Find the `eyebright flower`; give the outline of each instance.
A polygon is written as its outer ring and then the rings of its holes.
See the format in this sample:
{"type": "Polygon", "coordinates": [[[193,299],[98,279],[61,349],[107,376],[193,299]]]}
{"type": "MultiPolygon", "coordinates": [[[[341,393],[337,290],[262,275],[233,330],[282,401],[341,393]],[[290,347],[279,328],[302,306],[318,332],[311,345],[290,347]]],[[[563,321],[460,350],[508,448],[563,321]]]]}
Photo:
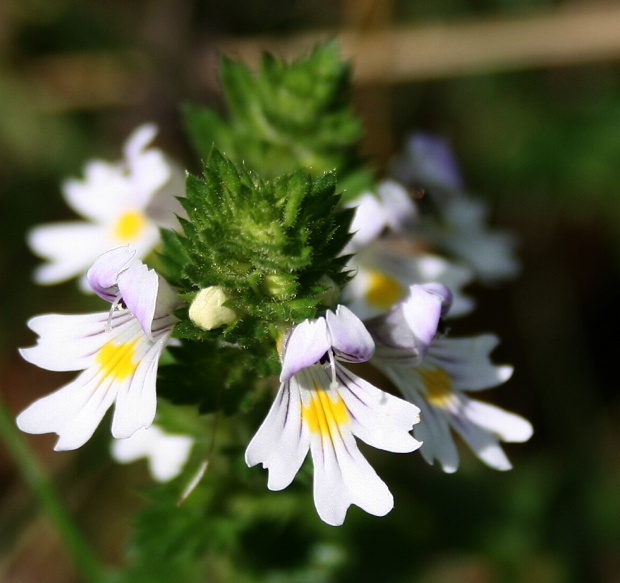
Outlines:
{"type": "Polygon", "coordinates": [[[473,301],[461,293],[460,289],[473,279],[470,269],[455,264],[442,257],[429,253],[417,244],[417,211],[411,198],[402,186],[392,181],[386,181],[379,186],[377,196],[369,193],[363,195],[351,204],[357,208],[351,229],[354,233],[345,253],[355,253],[347,267],[356,273],[343,292],[343,299],[360,318],[364,319],[387,312],[394,303],[405,298],[411,285],[439,282],[453,291],[453,303],[452,316],[464,315],[473,309],[473,301]]]}
{"type": "Polygon", "coordinates": [[[328,311],[325,317],[297,324],[286,340],[282,361],[281,384],[275,400],[266,418],[246,450],[246,462],[250,467],[260,463],[268,470],[268,489],[282,490],[291,483],[310,450],[314,467],[314,500],[319,516],[327,523],[334,526],[343,524],[349,505],[354,504],[371,514],[382,517],[393,508],[393,498],[387,487],[359,451],[354,436],[358,437],[371,446],[394,452],[411,452],[421,445],[408,433],[418,420],[418,407],[384,392],[347,370],[339,361],[355,363],[368,360],[374,351],[373,341],[361,321],[346,306],[339,305],[335,312],[328,311]]]}
{"type": "Polygon", "coordinates": [[[428,236],[440,248],[452,256],[462,259],[475,270],[482,283],[491,283],[515,277],[519,270],[519,264],[514,254],[516,241],[511,233],[489,229],[487,222],[489,210],[483,201],[464,195],[452,200],[443,207],[442,218],[440,222],[429,223],[424,229],[428,236]]]}
{"type": "Polygon", "coordinates": [[[448,142],[440,136],[419,132],[410,135],[405,142],[405,151],[393,161],[392,168],[393,176],[399,181],[404,184],[420,188],[432,190],[434,197],[440,197],[435,204],[443,204],[449,199],[457,196],[464,191],[464,184],[458,161],[448,142]]]}
{"type": "Polygon", "coordinates": [[[421,409],[421,421],[414,429],[415,438],[424,442],[420,450],[424,458],[431,464],[437,459],[445,472],[455,472],[460,459],[449,428],[454,429],[484,463],[497,470],[508,470],[512,466],[498,442],[525,442],[532,436],[532,425],[524,418],[494,406],[469,398],[464,391],[476,391],[499,385],[509,379],[513,370],[510,366],[496,366],[491,363],[489,355],[499,340],[491,334],[470,338],[453,339],[436,336],[437,324],[449,305],[449,296],[438,287],[413,286],[407,300],[399,304],[387,315],[366,322],[376,342],[377,349],[371,363],[384,372],[407,399],[421,409]]]}
{"type": "Polygon", "coordinates": [[[378,241],[357,253],[347,266],[357,272],[343,291],[343,298],[355,314],[364,319],[387,312],[395,302],[402,301],[406,296],[411,285],[438,282],[453,290],[454,308],[451,312],[450,316],[460,316],[469,313],[474,307],[474,301],[462,293],[460,289],[471,281],[471,272],[466,268],[454,264],[440,256],[417,252],[413,247],[402,241],[378,241]]]}
{"type": "Polygon", "coordinates": [[[510,233],[488,229],[488,208],[483,201],[473,197],[465,192],[460,169],[457,160],[447,142],[440,137],[416,132],[408,139],[405,153],[394,162],[394,175],[405,184],[424,189],[426,197],[430,199],[429,207],[433,212],[419,214],[417,235],[430,246],[461,260],[474,269],[481,282],[490,283],[514,277],[518,273],[519,265],[514,255],[515,239],[510,233]]]}
{"type": "Polygon", "coordinates": [[[376,194],[365,192],[347,206],[356,207],[355,215],[351,226],[353,250],[362,248],[376,239],[387,229],[395,233],[402,235],[407,233],[415,223],[418,217],[418,209],[405,189],[395,181],[385,180],[378,185],[376,194]]]}
{"type": "Polygon", "coordinates": [[[187,435],[171,434],[166,432],[158,426],[154,424],[147,428],[139,429],[130,437],[123,439],[114,439],[111,444],[111,455],[118,463],[130,463],[143,458],[147,459],[150,473],[155,480],[161,482],[167,482],[179,475],[188,459],[193,445],[193,439],[187,435]]]}
{"type": "MultiPolygon", "coordinates": [[[[63,195],[68,205],[79,214],[86,218],[85,222],[72,221],[38,226],[31,230],[28,237],[28,243],[35,253],[49,260],[35,271],[35,282],[42,284],[53,284],[84,274],[97,257],[106,251],[127,244],[135,249],[138,259],[146,256],[159,241],[158,225],[166,226],[163,218],[168,215],[173,219],[172,208],[177,206],[172,194],[182,194],[183,182],[179,183],[180,172],[169,162],[159,150],[147,147],[158,130],[153,124],[146,124],[137,128],[128,139],[124,148],[124,159],[118,163],[111,163],[96,159],[86,164],[84,180],[70,179],[63,184],[63,195]],[[155,195],[160,193],[168,199],[168,210],[164,213],[161,201],[155,201],[155,195]],[[174,193],[165,191],[169,184],[180,190],[174,193]],[[161,221],[152,217],[159,214],[161,221]]],[[[87,281],[82,276],[81,286],[87,288],[87,281]]]]}
{"type": "Polygon", "coordinates": [[[173,312],[178,306],[177,296],[163,279],[134,257],[134,252],[123,246],[100,256],[86,275],[93,291],[113,305],[109,312],[81,315],[43,315],[31,319],[27,325],[40,336],[37,346],[19,350],[26,360],[42,368],[57,371],[83,371],[76,379],[53,393],[34,402],[17,417],[17,424],[22,431],[37,434],[54,432],[59,435],[55,450],[71,450],[82,446],[92,435],[108,409],[115,403],[111,434],[116,438],[128,438],[141,428],[151,426],[156,410],[155,383],[159,357],[167,343],[176,320],[173,312]]]}

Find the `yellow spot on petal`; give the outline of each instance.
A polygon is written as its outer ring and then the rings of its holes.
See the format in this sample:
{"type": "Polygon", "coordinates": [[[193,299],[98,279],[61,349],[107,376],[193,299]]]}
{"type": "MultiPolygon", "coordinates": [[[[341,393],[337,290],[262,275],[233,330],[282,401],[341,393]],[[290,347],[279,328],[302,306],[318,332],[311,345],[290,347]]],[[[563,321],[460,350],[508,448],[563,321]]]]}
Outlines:
{"type": "Polygon", "coordinates": [[[115,344],[111,342],[107,342],[99,351],[96,356],[96,361],[100,366],[104,376],[109,377],[115,380],[122,380],[133,374],[137,367],[138,363],[134,361],[136,340],[121,344],[115,344]]]}
{"type": "Polygon", "coordinates": [[[375,270],[371,270],[368,275],[369,279],[368,283],[368,287],[365,293],[365,300],[374,307],[387,310],[396,302],[404,297],[405,291],[399,282],[394,278],[382,272],[375,270]]]}
{"type": "Polygon", "coordinates": [[[424,368],[416,370],[421,378],[425,388],[427,400],[432,404],[439,407],[445,407],[453,400],[453,394],[451,387],[452,383],[450,378],[446,372],[439,368],[424,368]]]}
{"type": "Polygon", "coordinates": [[[132,241],[136,239],[144,229],[147,221],[143,213],[136,210],[130,210],[121,214],[116,223],[113,230],[114,236],[121,241],[126,242],[132,241]]]}
{"type": "Polygon", "coordinates": [[[302,418],[305,423],[311,432],[320,434],[323,440],[328,439],[333,441],[332,435],[343,425],[347,423],[349,418],[348,412],[345,403],[339,395],[334,395],[335,400],[324,390],[315,386],[316,390],[312,392],[309,406],[303,405],[302,410],[302,418]]]}

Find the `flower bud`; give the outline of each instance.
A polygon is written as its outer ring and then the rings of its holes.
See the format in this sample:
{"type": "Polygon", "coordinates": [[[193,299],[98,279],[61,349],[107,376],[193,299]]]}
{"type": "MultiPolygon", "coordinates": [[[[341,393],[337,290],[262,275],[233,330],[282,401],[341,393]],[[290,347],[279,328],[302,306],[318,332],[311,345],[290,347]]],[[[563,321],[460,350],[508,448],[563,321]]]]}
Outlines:
{"type": "Polygon", "coordinates": [[[295,277],[289,274],[269,274],[264,279],[263,284],[263,288],[269,296],[281,299],[289,299],[294,297],[297,291],[298,285],[295,277]]]}
{"type": "Polygon", "coordinates": [[[223,305],[228,299],[224,290],[219,286],[210,286],[199,291],[189,308],[189,316],[192,322],[197,326],[205,330],[211,330],[234,322],[237,316],[235,311],[223,305]]]}

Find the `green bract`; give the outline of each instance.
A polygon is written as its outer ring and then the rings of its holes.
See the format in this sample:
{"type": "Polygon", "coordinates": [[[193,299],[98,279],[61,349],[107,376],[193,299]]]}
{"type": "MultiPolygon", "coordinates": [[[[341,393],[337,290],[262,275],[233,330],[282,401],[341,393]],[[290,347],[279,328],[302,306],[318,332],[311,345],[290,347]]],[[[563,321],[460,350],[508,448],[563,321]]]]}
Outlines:
{"type": "Polygon", "coordinates": [[[213,110],[194,106],[185,107],[187,129],[199,155],[206,159],[214,143],[233,160],[243,161],[249,169],[257,171],[265,178],[273,178],[298,168],[303,168],[314,177],[337,168],[340,188],[348,200],[372,185],[371,172],[361,167],[361,160],[358,154],[358,143],[362,133],[360,122],[354,115],[349,101],[350,69],[348,63],[341,59],[336,43],[329,43],[316,48],[308,55],[290,64],[265,53],[255,75],[244,64],[227,59],[221,62],[221,81],[229,112],[228,120],[213,110]]]}
{"type": "Polygon", "coordinates": [[[188,175],[186,198],[181,199],[188,218],[179,218],[184,233],[164,232],[163,260],[169,278],[189,299],[198,291],[209,286],[220,286],[229,299],[226,303],[239,317],[219,331],[203,331],[187,320],[177,327],[176,335],[186,338],[212,338],[216,335],[242,346],[251,346],[268,338],[277,339],[283,330],[302,320],[315,317],[319,310],[329,307],[330,285],[343,286],[349,277],[343,271],[346,260],[340,253],[348,240],[352,210],[337,208],[341,196],[336,194],[335,176],[330,172],[314,178],[302,170],[265,181],[243,168],[237,168],[220,150],[214,149],[203,169],[204,178],[188,175]]]}

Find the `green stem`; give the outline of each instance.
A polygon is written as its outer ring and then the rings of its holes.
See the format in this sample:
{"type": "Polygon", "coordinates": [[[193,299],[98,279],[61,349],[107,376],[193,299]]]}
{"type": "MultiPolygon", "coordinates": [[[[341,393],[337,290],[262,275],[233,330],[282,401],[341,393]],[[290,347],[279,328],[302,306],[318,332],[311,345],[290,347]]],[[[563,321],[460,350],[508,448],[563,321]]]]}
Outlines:
{"type": "Polygon", "coordinates": [[[7,410],[2,399],[0,397],[0,437],[14,460],[24,480],[31,489],[40,505],[47,514],[52,523],[85,580],[91,583],[102,583],[107,580],[101,565],[67,510],[57,493],[52,482],[46,474],[30,447],[25,438],[17,428],[14,420],[7,410]]]}

